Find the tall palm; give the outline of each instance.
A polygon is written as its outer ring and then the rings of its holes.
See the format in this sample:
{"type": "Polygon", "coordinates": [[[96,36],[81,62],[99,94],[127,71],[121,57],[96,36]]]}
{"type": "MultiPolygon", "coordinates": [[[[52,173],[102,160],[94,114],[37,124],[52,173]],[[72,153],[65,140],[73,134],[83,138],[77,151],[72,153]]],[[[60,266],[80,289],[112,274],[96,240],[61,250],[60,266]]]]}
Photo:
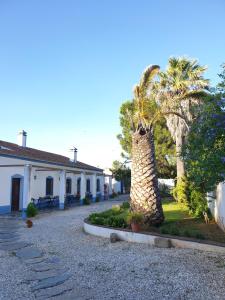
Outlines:
{"type": "Polygon", "coordinates": [[[145,222],[149,224],[159,224],[163,222],[164,218],[158,186],[158,182],[156,172],[155,154],[153,134],[153,128],[154,122],[159,111],[157,106],[151,95],[151,90],[154,84],[154,77],[159,71],[159,66],[155,65],[146,68],[143,74],[139,84],[134,87],[134,98],[133,103],[134,107],[133,114],[127,111],[128,117],[130,121],[132,129],[132,157],[131,180],[131,209],[134,211],[141,212],[144,216],[145,222]]]}
{"type": "Polygon", "coordinates": [[[160,78],[159,82],[155,84],[155,89],[157,94],[157,98],[162,110],[166,110],[169,108],[176,113],[172,114],[165,114],[168,128],[176,144],[177,174],[177,179],[183,177],[185,173],[184,163],[181,157],[181,152],[184,141],[188,133],[191,124],[199,112],[201,108],[204,91],[208,84],[208,80],[204,79],[203,75],[207,68],[198,64],[196,60],[189,59],[182,57],[177,58],[173,57],[169,59],[168,67],[165,72],[160,72],[159,76],[160,78]]]}

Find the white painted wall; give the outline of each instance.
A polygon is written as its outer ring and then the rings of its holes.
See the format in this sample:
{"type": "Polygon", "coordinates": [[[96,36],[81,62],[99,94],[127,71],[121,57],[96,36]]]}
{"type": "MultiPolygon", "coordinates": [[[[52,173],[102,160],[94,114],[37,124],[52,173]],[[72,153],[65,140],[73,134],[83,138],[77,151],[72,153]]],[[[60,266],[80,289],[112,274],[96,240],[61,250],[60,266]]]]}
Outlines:
{"type": "Polygon", "coordinates": [[[120,193],[121,191],[121,185],[120,181],[116,181],[113,177],[112,181],[113,191],[116,193],[120,193]]]}
{"type": "MultiPolygon", "coordinates": [[[[53,196],[59,196],[60,188],[60,170],[55,170],[43,171],[42,168],[53,167],[63,170],[63,167],[59,166],[49,165],[45,163],[34,162],[26,161],[19,159],[10,158],[4,157],[0,157],[0,214],[1,212],[1,207],[10,206],[11,204],[12,176],[17,175],[24,176],[24,165],[28,164],[32,166],[30,178],[30,199],[27,201],[30,202],[31,198],[37,198],[46,196],[46,178],[49,176],[53,178],[53,196]]],[[[82,176],[80,174],[70,173],[66,172],[66,178],[72,178],[72,194],[77,195],[77,179],[82,176]]],[[[92,179],[92,175],[85,175],[85,188],[86,186],[86,180],[90,178],[90,189],[92,192],[92,186],[93,184],[92,179]]],[[[101,187],[101,191],[103,191],[103,184],[104,186],[103,176],[96,176],[100,179],[101,187]]],[[[20,209],[22,209],[22,196],[20,202],[20,209]]],[[[23,183],[21,180],[21,191],[23,191],[23,183]]],[[[78,168],[77,172],[81,171],[78,168]]],[[[86,187],[85,190],[86,193],[86,187]]]]}
{"type": "MultiPolygon", "coordinates": [[[[11,192],[12,186],[11,188],[12,180],[12,176],[17,175],[24,176],[24,168],[23,166],[21,167],[0,167],[0,207],[3,206],[11,205],[11,192]]],[[[21,200],[20,207],[21,209],[22,207],[22,199],[19,200],[21,200]]],[[[22,185],[21,188],[23,188],[22,185]]]]}
{"type": "Polygon", "coordinates": [[[221,228],[221,229],[225,231],[225,182],[218,184],[216,191],[216,198],[214,204],[214,210],[211,210],[214,215],[215,220],[217,223],[221,228]]]}

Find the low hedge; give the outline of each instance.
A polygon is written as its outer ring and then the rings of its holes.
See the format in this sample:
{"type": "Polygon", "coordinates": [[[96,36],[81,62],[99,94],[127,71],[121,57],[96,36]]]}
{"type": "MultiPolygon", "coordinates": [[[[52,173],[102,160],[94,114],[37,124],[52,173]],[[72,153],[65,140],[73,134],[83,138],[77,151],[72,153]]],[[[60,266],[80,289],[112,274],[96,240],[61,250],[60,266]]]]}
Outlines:
{"type": "Polygon", "coordinates": [[[96,225],[100,225],[118,228],[125,228],[128,226],[127,221],[127,216],[129,211],[128,204],[123,203],[121,206],[117,205],[113,206],[112,209],[99,213],[93,213],[89,216],[88,220],[93,224],[96,225]]]}

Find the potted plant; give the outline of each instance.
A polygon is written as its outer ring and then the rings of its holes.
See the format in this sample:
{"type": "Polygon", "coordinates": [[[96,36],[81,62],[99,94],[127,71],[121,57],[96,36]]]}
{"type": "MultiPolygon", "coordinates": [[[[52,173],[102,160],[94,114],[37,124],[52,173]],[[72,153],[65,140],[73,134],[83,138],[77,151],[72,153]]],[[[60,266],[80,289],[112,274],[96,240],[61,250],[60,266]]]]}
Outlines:
{"type": "Polygon", "coordinates": [[[141,225],[143,221],[143,215],[141,213],[137,212],[130,211],[132,212],[129,212],[127,219],[127,223],[130,224],[131,228],[133,232],[139,232],[141,228],[141,225]]]}
{"type": "Polygon", "coordinates": [[[27,227],[30,228],[33,226],[33,222],[29,219],[27,220],[26,221],[27,227]]]}

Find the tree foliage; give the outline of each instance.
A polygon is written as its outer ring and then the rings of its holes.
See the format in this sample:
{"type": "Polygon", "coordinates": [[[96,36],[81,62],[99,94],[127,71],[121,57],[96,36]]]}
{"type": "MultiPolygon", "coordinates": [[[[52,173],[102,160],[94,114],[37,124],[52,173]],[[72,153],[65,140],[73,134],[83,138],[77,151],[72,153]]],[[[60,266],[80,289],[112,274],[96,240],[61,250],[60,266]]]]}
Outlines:
{"type": "Polygon", "coordinates": [[[218,83],[217,88],[217,92],[218,92],[220,96],[225,97],[225,63],[221,65],[222,69],[221,73],[217,75],[220,77],[221,81],[218,83]]]}
{"type": "MultiPolygon", "coordinates": [[[[157,169],[158,173],[158,177],[165,178],[173,178],[176,176],[175,157],[175,145],[167,128],[166,124],[166,120],[161,116],[154,126],[154,133],[155,149],[157,169]]],[[[122,133],[117,136],[120,142],[122,148],[126,153],[131,158],[132,135],[131,137],[132,132],[130,122],[127,116],[127,111],[131,116],[134,112],[134,104],[130,101],[126,101],[121,105],[120,112],[120,122],[122,133]]],[[[147,110],[151,109],[150,105],[147,110]]],[[[148,105],[148,103],[145,104],[148,105]]]]}
{"type": "Polygon", "coordinates": [[[120,161],[116,160],[117,161],[113,161],[112,168],[109,170],[111,171],[114,178],[118,181],[122,182],[122,186],[126,187],[125,188],[125,191],[129,191],[130,190],[131,178],[131,171],[129,167],[127,167],[125,163],[121,163],[120,161]]]}
{"type": "Polygon", "coordinates": [[[225,117],[224,104],[222,100],[217,100],[213,97],[210,97],[204,107],[202,113],[192,126],[185,145],[183,149],[183,156],[187,172],[188,181],[189,181],[192,193],[192,202],[195,200],[195,207],[190,207],[194,212],[200,205],[205,206],[203,199],[207,192],[213,191],[218,183],[225,180],[225,117]],[[196,198],[196,192],[199,196],[196,198]],[[199,202],[195,199],[199,198],[199,202]]]}
{"type": "Polygon", "coordinates": [[[185,171],[184,164],[181,157],[181,149],[193,121],[199,113],[199,108],[203,103],[202,99],[203,99],[204,90],[208,85],[208,81],[203,77],[206,67],[199,65],[196,60],[183,57],[170,57],[166,70],[159,73],[159,81],[155,83],[155,88],[157,101],[160,103],[161,109],[164,113],[169,131],[176,144],[177,170],[177,178],[181,177],[185,175],[185,171]],[[168,107],[170,107],[170,113],[167,113],[168,107]]]}

